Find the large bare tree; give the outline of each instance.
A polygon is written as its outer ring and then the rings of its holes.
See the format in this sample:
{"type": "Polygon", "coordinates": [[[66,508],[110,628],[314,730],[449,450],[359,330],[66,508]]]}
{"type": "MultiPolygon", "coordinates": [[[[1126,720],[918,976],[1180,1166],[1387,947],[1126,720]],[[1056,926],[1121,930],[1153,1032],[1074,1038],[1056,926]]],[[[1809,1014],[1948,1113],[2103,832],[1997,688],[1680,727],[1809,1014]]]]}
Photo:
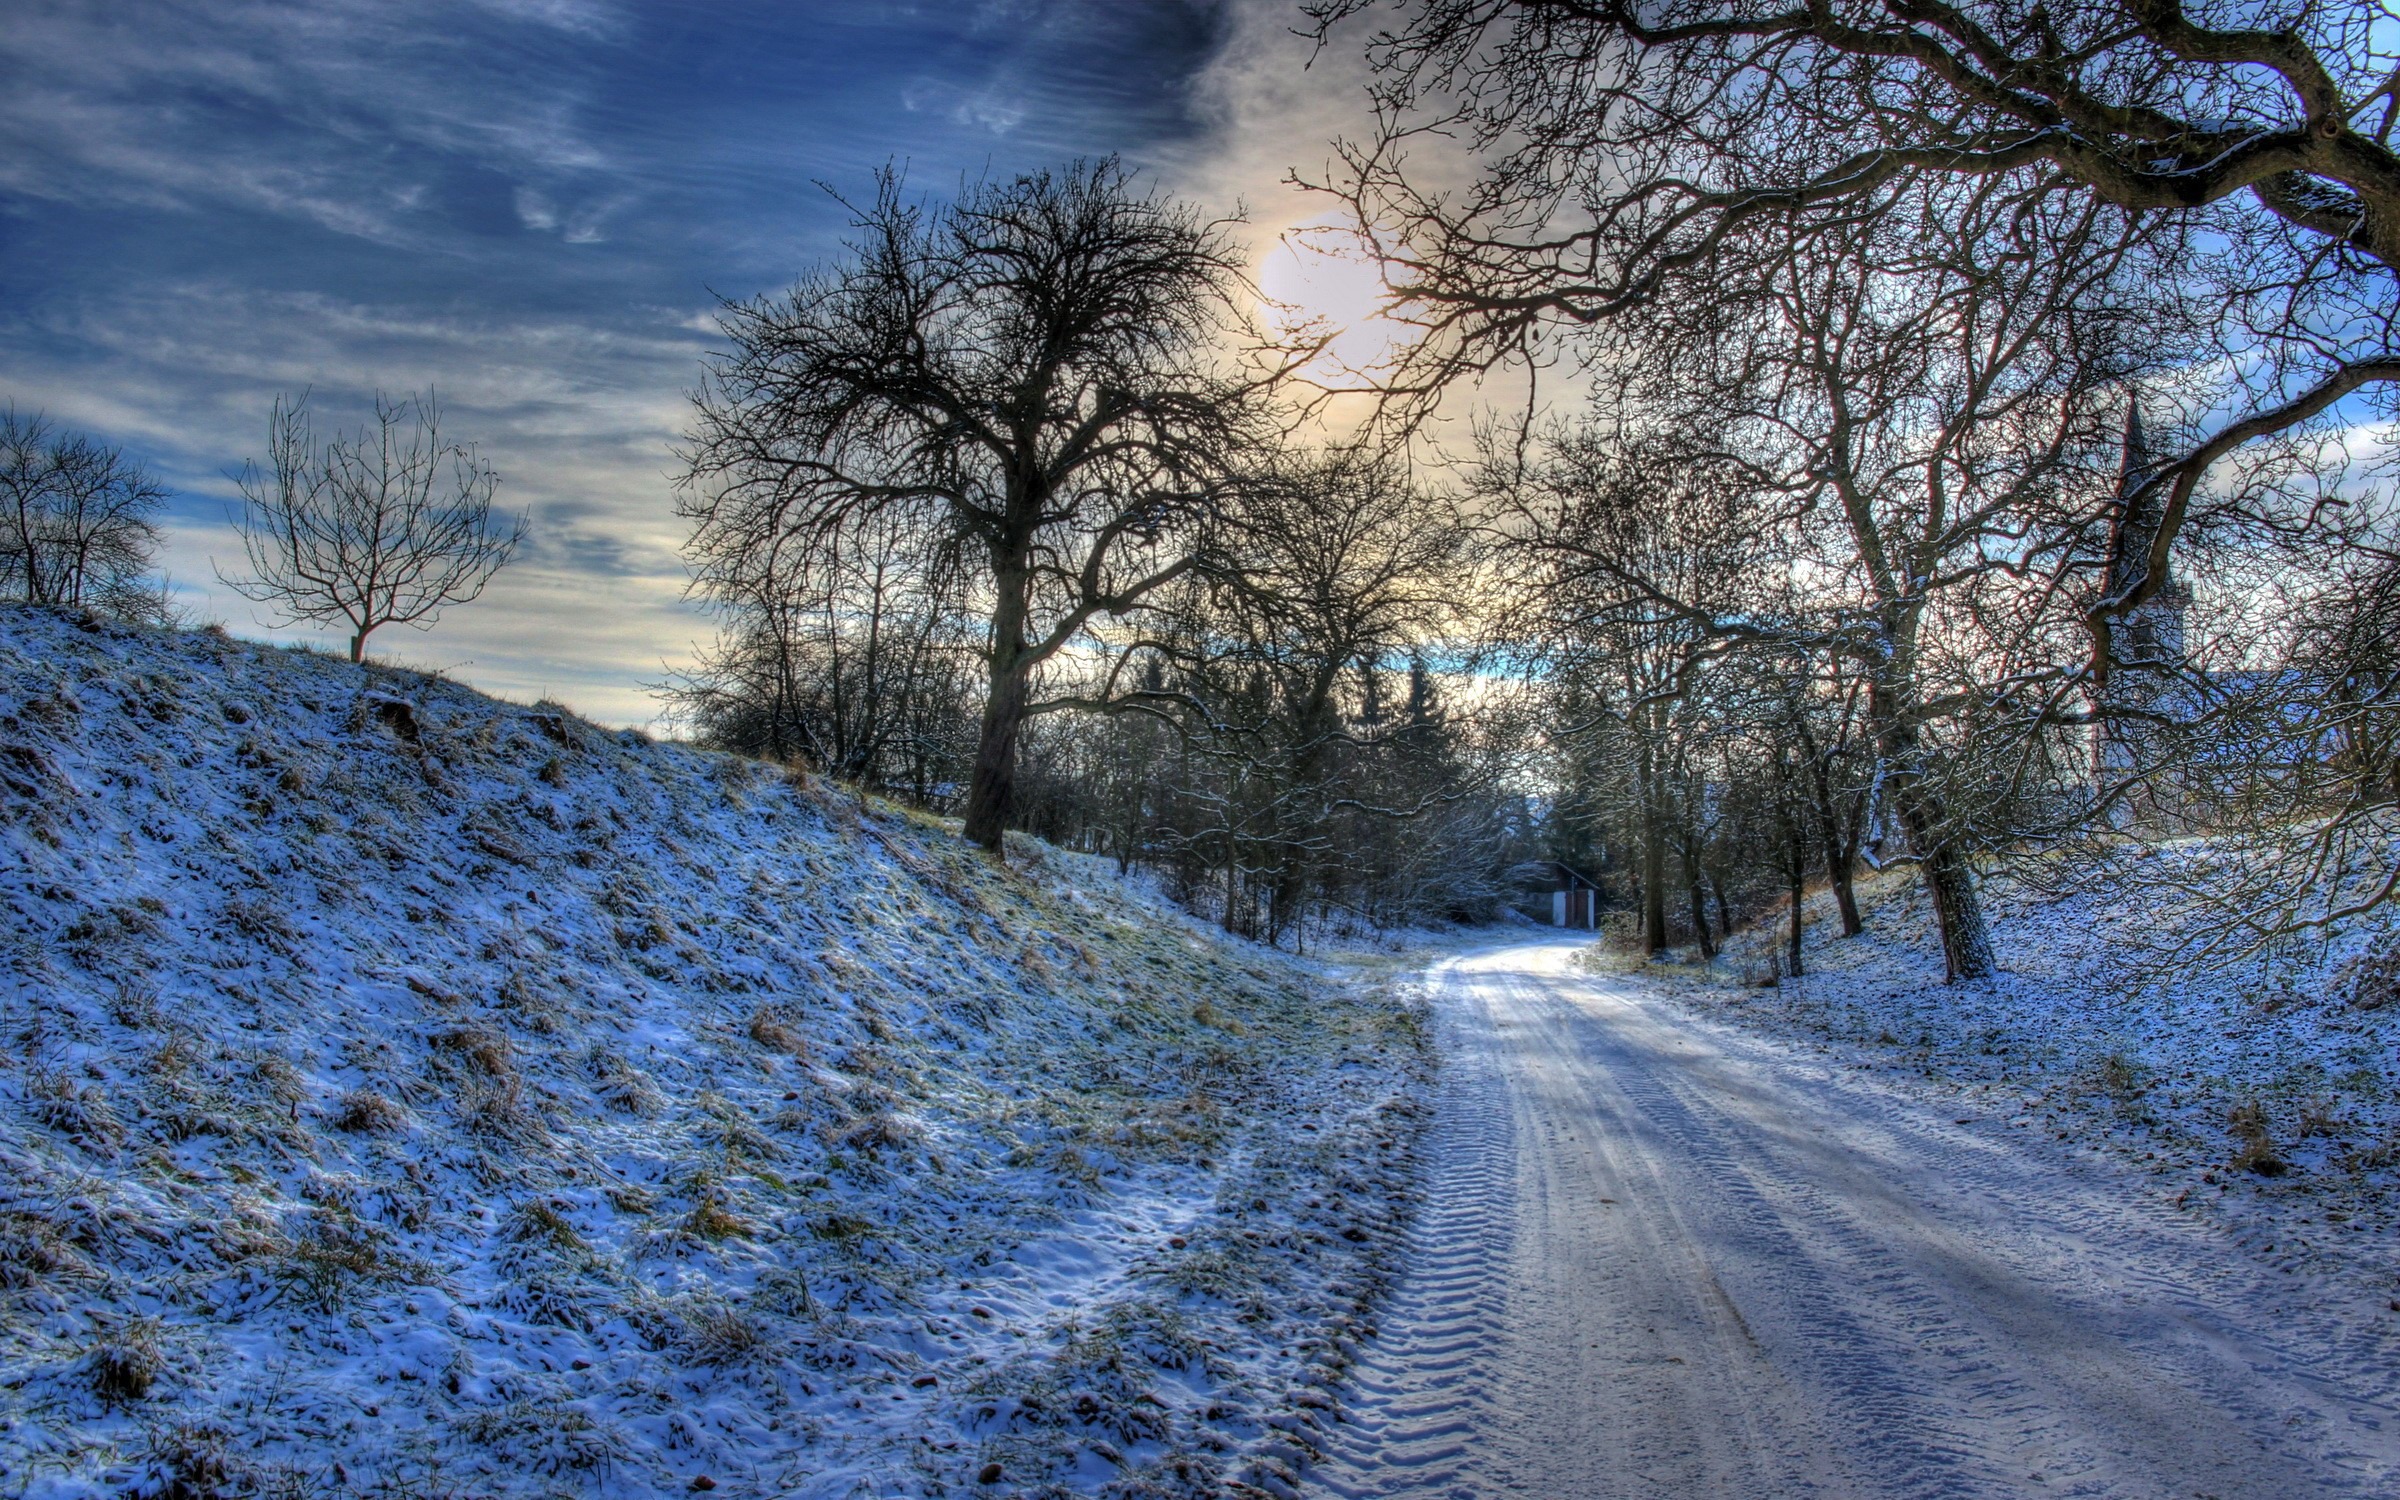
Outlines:
{"type": "Polygon", "coordinates": [[[2033,763],[2082,712],[2086,682],[2078,624],[2110,513],[2107,470],[2131,330],[2090,310],[2131,294],[2117,285],[2144,265],[2141,235],[2087,201],[2012,193],[1997,182],[1898,184],[1858,205],[1849,224],[1754,268],[1757,297],[1661,302],[1610,325],[1615,391],[1629,409],[1698,444],[1766,502],[1753,514],[1789,590],[1785,603],[1730,611],[1657,560],[1600,538],[1550,537],[1652,614],[1697,637],[1842,663],[1833,676],[1859,681],[1886,797],[1926,877],[1952,978],[1982,978],[1997,962],[1974,890],[1973,855],[2010,838],[2005,808],[2028,778],[2055,783],[2055,766],[2033,763]]]}
{"type": "Polygon", "coordinates": [[[1350,150],[1337,183],[1391,259],[1399,303],[1426,331],[1396,383],[1421,392],[1529,348],[1549,325],[1595,323],[1651,300],[1750,288],[1764,265],[1761,246],[1799,247],[1843,236],[1860,211],[1897,186],[1939,177],[2079,199],[2159,226],[2179,239],[2161,269],[2199,341],[2166,357],[2206,380],[2181,447],[2149,480],[2165,492],[2147,556],[2086,605],[2103,671],[2110,623],[2157,592],[2203,473],[2228,453],[2327,414],[2342,402],[2389,414],[2400,386],[2400,154],[2400,35],[2383,0],[1344,0],[1306,6],[1324,28],[1371,14],[1382,129],[1350,150]],[[1462,139],[1478,157],[1468,187],[1455,191],[1419,148],[1462,139]]]}
{"type": "Polygon", "coordinates": [[[525,517],[494,517],[492,503],[499,477],[471,446],[443,438],[439,402],[430,394],[393,401],[378,393],[372,422],[350,435],[317,440],[304,397],[276,399],[269,421],[269,458],[264,469],[252,461],[236,478],[246,503],[239,523],[250,572],[219,579],[244,597],[272,606],[282,623],[342,623],[350,627],[349,657],[361,662],[369,634],[388,623],[430,628],[445,607],[475,599],[525,539],[525,517]]]}
{"type": "Polygon", "coordinates": [[[963,556],[988,619],[988,680],[965,809],[965,836],[996,852],[1008,822],[1021,728],[1042,703],[1043,669],[1189,572],[1240,484],[1244,456],[1270,435],[1263,393],[1284,369],[1249,370],[1227,356],[1228,339],[1242,324],[1241,270],[1227,235],[1191,208],[1138,190],[1120,164],[1108,159],[982,186],[938,208],[913,202],[889,170],[856,216],[848,255],[782,294],[726,303],[719,320],[730,343],[698,392],[681,510],[695,525],[689,550],[703,589],[764,557],[881,517],[905,528],[921,561],[963,556]]]}

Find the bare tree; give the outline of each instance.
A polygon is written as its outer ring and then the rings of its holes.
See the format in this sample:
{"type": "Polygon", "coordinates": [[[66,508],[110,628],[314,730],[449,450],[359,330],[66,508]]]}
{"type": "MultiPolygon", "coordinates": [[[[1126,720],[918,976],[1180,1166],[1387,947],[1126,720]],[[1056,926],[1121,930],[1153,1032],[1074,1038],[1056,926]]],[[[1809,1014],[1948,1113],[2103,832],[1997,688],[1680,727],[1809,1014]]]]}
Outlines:
{"type": "Polygon", "coordinates": [[[2168,585],[2168,561],[2204,471],[2236,449],[2326,415],[2355,392],[2371,411],[2392,412],[2400,382],[2400,153],[2400,41],[2383,0],[2089,0],[1315,0],[1307,8],[1324,28],[1369,11],[1392,15],[1368,44],[1378,68],[1382,129],[1347,155],[1342,190],[1394,263],[1395,295],[1427,332],[1396,383],[1419,391],[1531,348],[1552,323],[1586,324],[1697,289],[1756,290],[1769,251],[1834,238],[1892,190],[1938,178],[2078,201],[2154,225],[2162,252],[2158,284],[2199,342],[2161,355],[2203,384],[2184,443],[2148,480],[2165,493],[2146,556],[2085,606],[2103,670],[2110,624],[2168,585]],[[1433,137],[1464,139],[1483,159],[1463,193],[1410,157],[1433,137]]]}
{"type": "Polygon", "coordinates": [[[659,690],[705,744],[775,758],[798,756],[830,774],[925,804],[955,800],[936,791],[963,780],[972,751],[972,712],[977,698],[980,625],[958,586],[955,560],[916,556],[917,536],[890,515],[867,515],[844,527],[751,554],[703,559],[694,587],[724,624],[718,640],[690,670],[671,677],[659,690]]]}
{"type": "Polygon", "coordinates": [[[2139,892],[2163,914],[2146,948],[2159,968],[2323,948],[2370,913],[2400,899],[2400,547],[2400,512],[2387,494],[2350,497],[2332,526],[2344,545],[2324,545],[2325,525],[2297,528],[2280,540],[2198,538],[2181,553],[2178,583],[2197,597],[2156,618],[2157,662],[2096,727],[2107,736],[2094,754],[2094,795],[2109,816],[2066,845],[2066,860],[2027,861],[2026,878],[2039,882],[2139,892]]]}
{"type": "Polygon", "coordinates": [[[41,415],[21,416],[13,407],[0,412],[0,586],[29,603],[69,606],[91,605],[127,615],[156,614],[157,604],[139,585],[159,542],[156,516],[168,493],[139,463],[83,435],[58,432],[41,415]]]}
{"type": "Polygon", "coordinates": [[[1043,700],[1039,674],[1072,646],[1142,609],[1155,593],[1195,567],[1206,534],[1239,488],[1244,455],[1269,434],[1262,392],[1284,372],[1229,369],[1223,339],[1240,324],[1240,270],[1228,239],[1189,208],[1137,192],[1118,163],[1101,160],[982,187],[937,210],[907,201],[896,173],[882,173],[847,259],[782,295],[726,304],[719,320],[732,344],[698,392],[682,510],[696,526],[690,548],[702,571],[846,528],[865,515],[890,516],[913,535],[919,558],[967,557],[988,618],[988,683],[965,810],[966,837],[996,852],[1008,822],[1021,728],[1043,700]]]}
{"type": "MultiPolygon", "coordinates": [[[[1458,620],[1466,586],[1463,531],[1449,503],[1416,487],[1388,456],[1338,452],[1284,466],[1229,528],[1229,544],[1209,560],[1212,579],[1222,586],[1218,607],[1195,634],[1216,644],[1207,670],[1221,678],[1255,683],[1255,690],[1233,700],[1240,723],[1222,746],[1268,795],[1263,813],[1269,940],[1303,919],[1311,893],[1324,890],[1320,867],[1341,857],[1340,836],[1357,832],[1341,811],[1411,820],[1429,811],[1429,800],[1456,792],[1450,784],[1421,785],[1394,807],[1375,800],[1392,779],[1365,774],[1364,762],[1400,752],[1399,739],[1422,725],[1433,705],[1420,702],[1391,726],[1360,726],[1344,689],[1424,648],[1458,620]]],[[[1412,695],[1427,693],[1421,661],[1412,676],[1412,695]]]]}
{"type": "Polygon", "coordinates": [[[316,441],[305,398],[277,398],[270,417],[267,467],[248,462],[237,479],[246,504],[239,522],[250,574],[219,579],[245,597],[275,607],[282,623],[345,622],[350,628],[349,659],[360,662],[368,635],[391,622],[428,630],[446,606],[476,599],[526,537],[525,516],[494,518],[491,502],[499,479],[472,447],[443,439],[438,402],[431,393],[394,402],[377,393],[374,422],[352,436],[316,441]]]}
{"type": "MultiPolygon", "coordinates": [[[[1637,880],[1641,946],[1655,956],[1670,944],[1667,861],[1671,849],[1684,855],[1686,894],[1697,891],[1697,802],[1688,772],[1692,738],[1706,731],[1695,712],[1703,669],[1737,645],[1717,624],[1755,613],[1772,559],[1756,498],[1739,469],[1683,444],[1588,425],[1551,427],[1528,463],[1513,447],[1487,448],[1483,485],[1490,523],[1520,585],[1502,628],[1531,650],[1560,696],[1555,739],[1588,741],[1622,763],[1599,784],[1610,788],[1628,826],[1637,880]]],[[[1695,899],[1695,937],[1706,929],[1695,899]]]]}
{"type": "Polygon", "coordinates": [[[1842,235],[1826,234],[1758,269],[1763,295],[1658,304],[1610,325],[1623,399],[1654,423],[1714,451],[1765,504],[1754,516],[1789,587],[1785,600],[1737,612],[1692,593],[1673,570],[1613,547],[1587,546],[1573,554],[1655,614],[1698,636],[1843,663],[1838,676],[1859,679],[1885,794],[1928,884],[1953,978],[1988,975],[1996,960],[1974,891],[1974,856],[2011,839],[2021,769],[2082,712],[2087,684],[2079,621],[2112,505],[2106,484],[2123,328],[2087,309],[2107,305],[2141,241],[2093,205],[1936,180],[1860,204],[1842,235]]]}

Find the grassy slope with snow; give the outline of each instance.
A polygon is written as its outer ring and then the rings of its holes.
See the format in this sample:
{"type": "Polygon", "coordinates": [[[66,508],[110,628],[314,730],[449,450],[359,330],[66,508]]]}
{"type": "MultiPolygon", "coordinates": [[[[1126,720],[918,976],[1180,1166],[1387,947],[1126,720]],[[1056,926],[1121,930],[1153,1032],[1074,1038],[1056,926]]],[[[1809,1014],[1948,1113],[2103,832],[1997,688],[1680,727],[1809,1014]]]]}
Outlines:
{"type": "Polygon", "coordinates": [[[1213,938],[1083,860],[1028,846],[1004,872],[933,825],[804,778],[487,699],[448,682],[200,635],[130,630],[14,607],[0,614],[0,890],[9,914],[0,1005],[0,1490],[41,1495],[897,1494],[1284,1493],[1396,1245],[1425,1051],[1412,1005],[1213,938]]]}
{"type": "MultiPolygon", "coordinates": [[[[2400,1005],[2364,1010],[2343,1003],[2342,965],[2370,942],[2390,942],[2390,914],[2330,939],[2208,968],[2160,966],[2189,921],[2156,897],[2101,889],[2048,894],[2001,876],[1986,883],[1985,898],[2004,972],[1987,984],[1946,985],[1930,906],[1914,874],[1898,870],[1861,885],[1869,929],[1857,939],[1841,939],[1828,895],[1807,904],[1806,977],[1763,989],[1737,983],[1740,976],[1772,973],[1785,929],[1779,921],[1740,934],[1714,966],[1657,965],[1715,1016],[1853,1049],[1860,1060],[1962,1095],[1977,1110],[2120,1156],[2152,1175],[2161,1198],[2220,1217],[2256,1250],[2292,1270],[2308,1267],[2368,1278],[2400,1290],[2400,1005]],[[2242,1169],[2262,1145],[2275,1176],[2242,1169]]],[[[2207,861],[2206,841],[2186,841],[2151,858],[2207,861]]]]}

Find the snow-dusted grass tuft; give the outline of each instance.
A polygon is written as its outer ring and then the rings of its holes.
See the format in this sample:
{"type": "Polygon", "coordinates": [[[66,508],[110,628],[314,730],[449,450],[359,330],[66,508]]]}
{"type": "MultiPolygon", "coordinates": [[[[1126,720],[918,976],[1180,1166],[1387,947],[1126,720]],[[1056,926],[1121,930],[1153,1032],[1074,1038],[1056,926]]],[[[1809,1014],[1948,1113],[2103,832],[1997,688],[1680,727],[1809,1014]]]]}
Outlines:
{"type": "Polygon", "coordinates": [[[41,1496],[900,1495],[994,1492],[1136,1495],[1277,1493],[1299,1470],[1398,1243],[1428,1051],[1412,999],[1220,939],[1084,859],[1023,843],[1000,868],[938,824],[808,777],[490,700],[437,678],[249,644],[0,608],[0,1135],[0,1491],[41,1496]]]}

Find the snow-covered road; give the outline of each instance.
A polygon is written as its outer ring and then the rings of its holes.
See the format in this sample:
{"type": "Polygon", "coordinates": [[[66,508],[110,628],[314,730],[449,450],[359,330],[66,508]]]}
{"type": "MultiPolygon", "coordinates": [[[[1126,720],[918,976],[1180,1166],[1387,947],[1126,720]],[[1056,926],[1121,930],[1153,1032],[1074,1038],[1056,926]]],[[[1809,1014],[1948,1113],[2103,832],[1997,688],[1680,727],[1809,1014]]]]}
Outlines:
{"type": "Polygon", "coordinates": [[[1457,957],[1433,975],[1447,1065],[1409,1273],[1385,1307],[1310,1492],[1333,1496],[1486,1497],[2027,1496],[2281,1497],[2400,1494],[2400,1316],[2363,1290],[2281,1274],[2143,1190],[2139,1179],[2000,1118],[1959,1121],[1948,1107],[1835,1061],[1693,1017],[1631,979],[1597,978],[1571,965],[1577,945],[1543,942],[1457,957]]]}

